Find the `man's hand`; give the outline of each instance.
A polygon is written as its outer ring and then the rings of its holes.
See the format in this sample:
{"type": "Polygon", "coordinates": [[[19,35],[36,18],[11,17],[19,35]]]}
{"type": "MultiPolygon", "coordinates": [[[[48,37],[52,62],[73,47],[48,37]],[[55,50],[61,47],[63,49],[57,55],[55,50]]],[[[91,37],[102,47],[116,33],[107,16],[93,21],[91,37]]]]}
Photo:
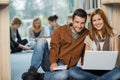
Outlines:
{"type": "Polygon", "coordinates": [[[58,66],[57,63],[52,63],[50,66],[50,71],[53,71],[53,68],[58,66]]]}

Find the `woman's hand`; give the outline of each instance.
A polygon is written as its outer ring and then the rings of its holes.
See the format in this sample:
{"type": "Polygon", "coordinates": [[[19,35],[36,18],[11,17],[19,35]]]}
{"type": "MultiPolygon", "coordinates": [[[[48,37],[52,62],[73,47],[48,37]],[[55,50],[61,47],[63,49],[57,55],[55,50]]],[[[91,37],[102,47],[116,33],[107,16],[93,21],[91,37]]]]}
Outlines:
{"type": "Polygon", "coordinates": [[[23,49],[24,50],[30,50],[31,48],[32,47],[25,46],[21,44],[19,44],[19,47],[23,49]]]}
{"type": "Polygon", "coordinates": [[[26,46],[25,45],[23,49],[26,50],[31,50],[31,48],[26,46]]]}

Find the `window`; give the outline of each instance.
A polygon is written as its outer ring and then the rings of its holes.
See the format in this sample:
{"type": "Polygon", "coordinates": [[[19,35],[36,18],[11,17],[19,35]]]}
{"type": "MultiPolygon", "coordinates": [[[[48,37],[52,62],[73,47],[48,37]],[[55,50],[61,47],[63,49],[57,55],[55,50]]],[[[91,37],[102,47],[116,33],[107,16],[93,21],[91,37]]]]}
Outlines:
{"type": "Polygon", "coordinates": [[[56,0],[10,0],[10,19],[11,21],[13,17],[18,16],[20,17],[23,23],[20,28],[20,30],[19,30],[22,37],[26,37],[27,35],[27,28],[31,26],[32,22],[32,20],[35,16],[39,16],[41,18],[42,24],[42,25],[46,25],[48,23],[47,18],[50,16],[55,14],[58,15],[59,19],[58,18],[58,23],[62,25],[63,24],[67,23],[67,15],[68,11],[67,0],[58,0],[60,1],[56,0]]]}

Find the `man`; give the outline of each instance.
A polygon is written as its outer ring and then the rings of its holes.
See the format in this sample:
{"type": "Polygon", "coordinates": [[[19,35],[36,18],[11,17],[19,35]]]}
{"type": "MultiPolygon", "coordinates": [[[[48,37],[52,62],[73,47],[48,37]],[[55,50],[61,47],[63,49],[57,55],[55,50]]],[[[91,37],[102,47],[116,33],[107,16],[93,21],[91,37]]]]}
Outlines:
{"type": "MultiPolygon", "coordinates": [[[[36,52],[37,51],[36,56],[39,59],[34,58],[35,54],[33,54],[32,58],[32,62],[36,63],[35,65],[31,64],[30,70],[22,75],[23,79],[24,80],[33,80],[38,79],[35,77],[39,76],[37,74],[38,67],[39,69],[40,65],[45,72],[44,76],[40,74],[39,79],[40,80],[42,80],[44,77],[44,80],[66,80],[68,77],[68,71],[70,67],[76,66],[77,63],[82,56],[83,56],[85,44],[84,45],[84,40],[87,34],[88,34],[88,30],[85,28],[85,24],[87,17],[87,13],[82,9],[77,9],[73,14],[72,19],[72,23],[74,23],[70,26],[71,25],[65,25],[58,28],[53,32],[50,45],[50,56],[49,53],[49,50],[45,49],[48,48],[44,45],[42,49],[41,50],[43,51],[37,50],[39,49],[41,48],[41,45],[37,46],[34,52],[36,52]],[[56,71],[52,70],[56,67],[60,65],[66,65],[68,66],[68,70],[64,70],[56,71]],[[34,79],[29,79],[32,77],[34,79]],[[49,60],[48,58],[48,54],[49,56],[49,60]],[[41,56],[42,54],[42,57],[38,57],[41,56]],[[60,76],[61,75],[63,76],[60,76]]],[[[43,42],[39,42],[42,44],[44,42],[48,43],[44,40],[43,42]]]]}

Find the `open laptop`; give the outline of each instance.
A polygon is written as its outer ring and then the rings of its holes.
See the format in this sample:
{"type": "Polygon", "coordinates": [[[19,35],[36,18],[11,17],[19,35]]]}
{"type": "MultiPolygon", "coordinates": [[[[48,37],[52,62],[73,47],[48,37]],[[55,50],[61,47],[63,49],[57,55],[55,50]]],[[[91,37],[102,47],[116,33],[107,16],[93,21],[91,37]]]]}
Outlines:
{"type": "Polygon", "coordinates": [[[117,60],[118,52],[119,51],[85,51],[84,59],[83,66],[82,64],[81,68],[91,70],[112,70],[115,66],[117,60]]]}

